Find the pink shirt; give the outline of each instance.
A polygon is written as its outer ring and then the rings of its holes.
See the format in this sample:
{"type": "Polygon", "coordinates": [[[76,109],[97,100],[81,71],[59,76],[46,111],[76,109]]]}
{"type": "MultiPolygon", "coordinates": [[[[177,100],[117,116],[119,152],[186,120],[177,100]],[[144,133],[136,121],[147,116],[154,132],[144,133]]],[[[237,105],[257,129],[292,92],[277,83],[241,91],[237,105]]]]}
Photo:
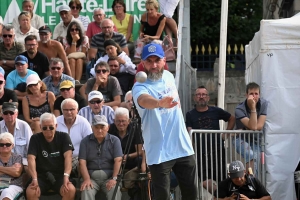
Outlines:
{"type": "MultiPolygon", "coordinates": [[[[94,22],[89,23],[88,28],[87,26],[86,36],[91,39],[93,36],[94,35],[100,33],[102,31],[99,25],[94,21],[94,22]]],[[[117,29],[114,25],[114,31],[117,32],[117,29]]]]}

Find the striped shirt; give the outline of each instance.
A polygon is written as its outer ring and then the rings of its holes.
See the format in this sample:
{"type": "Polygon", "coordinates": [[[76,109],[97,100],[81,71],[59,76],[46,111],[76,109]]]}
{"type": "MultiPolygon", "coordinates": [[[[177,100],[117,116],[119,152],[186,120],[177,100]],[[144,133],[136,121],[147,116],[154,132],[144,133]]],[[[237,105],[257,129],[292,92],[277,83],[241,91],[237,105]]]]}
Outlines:
{"type": "Polygon", "coordinates": [[[71,77],[65,74],[62,74],[60,80],[57,84],[58,85],[54,85],[52,79],[52,75],[50,75],[46,77],[42,80],[45,84],[47,86],[47,90],[53,92],[55,96],[56,96],[60,95],[60,91],[59,87],[61,82],[65,80],[69,80],[72,81],[73,85],[75,85],[75,80],[71,77]]]}
{"type": "MultiPolygon", "coordinates": [[[[97,115],[102,115],[106,116],[108,123],[109,124],[113,124],[115,116],[114,111],[110,106],[107,106],[103,105],[101,110],[100,113],[96,114],[97,115]]],[[[85,107],[81,108],[78,113],[80,115],[87,119],[90,123],[91,125],[92,123],[92,121],[95,115],[92,111],[89,105],[85,107]]]]}
{"type": "Polygon", "coordinates": [[[89,23],[91,22],[89,17],[87,16],[78,15],[80,16],[78,18],[74,18],[82,22],[83,28],[84,26],[84,31],[86,31],[89,23]]]}

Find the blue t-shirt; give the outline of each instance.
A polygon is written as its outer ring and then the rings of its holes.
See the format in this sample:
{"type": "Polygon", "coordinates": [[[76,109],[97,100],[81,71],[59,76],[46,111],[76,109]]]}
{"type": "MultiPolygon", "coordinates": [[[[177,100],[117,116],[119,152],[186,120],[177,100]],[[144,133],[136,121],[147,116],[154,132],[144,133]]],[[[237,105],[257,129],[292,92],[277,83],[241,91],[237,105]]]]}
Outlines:
{"type": "Polygon", "coordinates": [[[8,74],[7,78],[6,79],[6,83],[5,87],[6,89],[10,89],[12,90],[16,89],[17,85],[21,83],[26,83],[26,80],[29,75],[34,74],[38,75],[37,73],[29,69],[27,69],[27,73],[26,76],[22,77],[20,77],[16,69],[14,70],[8,74]]]}
{"type": "Polygon", "coordinates": [[[157,81],[152,81],[148,79],[143,83],[135,83],[132,92],[134,101],[142,121],[142,126],[144,142],[144,147],[146,152],[147,164],[150,165],[157,164],[178,158],[193,155],[194,153],[190,137],[186,129],[184,119],[182,113],[179,96],[178,93],[173,75],[169,72],[165,70],[161,79],[157,81]],[[179,103],[175,107],[168,109],[164,108],[146,109],[138,105],[137,101],[138,97],[143,94],[148,94],[157,99],[161,99],[167,96],[171,96],[179,103]]]}

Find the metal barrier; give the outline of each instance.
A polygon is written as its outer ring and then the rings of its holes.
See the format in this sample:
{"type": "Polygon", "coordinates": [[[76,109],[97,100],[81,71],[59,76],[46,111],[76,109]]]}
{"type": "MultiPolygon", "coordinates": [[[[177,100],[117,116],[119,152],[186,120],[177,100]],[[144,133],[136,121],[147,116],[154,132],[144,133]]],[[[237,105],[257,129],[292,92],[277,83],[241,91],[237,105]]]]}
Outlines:
{"type": "MultiPolygon", "coordinates": [[[[235,160],[239,160],[243,162],[247,171],[248,165],[253,168],[253,173],[265,186],[265,173],[264,152],[265,142],[263,132],[261,131],[233,130],[198,130],[192,129],[190,132],[190,136],[193,142],[195,151],[196,159],[198,195],[201,200],[212,200],[214,191],[218,194],[218,187],[217,189],[218,182],[227,178],[227,169],[230,163],[235,160]]],[[[218,196],[216,196],[217,200],[218,196]]]]}

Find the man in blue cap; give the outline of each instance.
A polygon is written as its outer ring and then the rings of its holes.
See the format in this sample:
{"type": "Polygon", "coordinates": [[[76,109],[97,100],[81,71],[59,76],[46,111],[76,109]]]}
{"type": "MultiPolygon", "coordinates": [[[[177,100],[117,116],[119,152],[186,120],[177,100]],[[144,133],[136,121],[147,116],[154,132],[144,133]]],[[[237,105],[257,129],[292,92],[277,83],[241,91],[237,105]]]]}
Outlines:
{"type": "Polygon", "coordinates": [[[180,101],[173,74],[163,69],[166,61],[161,45],[151,43],[143,47],[142,56],[142,62],[146,73],[148,77],[145,82],[135,84],[132,91],[134,101],[142,121],[143,136],[147,162],[150,170],[154,188],[156,200],[170,200],[169,192],[170,186],[170,173],[172,169],[176,176],[179,183],[183,200],[194,200],[197,198],[196,177],[196,168],[193,148],[190,138],[186,129],[184,120],[180,104],[180,101]]]}
{"type": "Polygon", "coordinates": [[[21,55],[20,55],[15,58],[15,67],[16,69],[9,73],[6,80],[6,84],[5,88],[7,89],[14,90],[17,96],[19,101],[22,101],[22,98],[27,94],[26,91],[26,80],[29,75],[34,74],[38,75],[37,73],[29,69],[28,68],[28,60],[25,56],[21,55]]]}

